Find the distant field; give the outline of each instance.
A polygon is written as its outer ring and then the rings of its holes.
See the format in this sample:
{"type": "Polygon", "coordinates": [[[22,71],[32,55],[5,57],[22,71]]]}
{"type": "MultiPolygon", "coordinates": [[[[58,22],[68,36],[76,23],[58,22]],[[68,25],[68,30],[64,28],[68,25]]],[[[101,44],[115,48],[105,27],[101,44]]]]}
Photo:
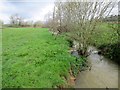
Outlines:
{"type": "Polygon", "coordinates": [[[55,40],[53,36],[49,33],[47,28],[5,28],[7,29],[3,29],[3,58],[2,62],[3,66],[2,65],[3,75],[3,83],[2,81],[3,88],[8,87],[28,87],[26,88],[33,87],[31,88],[36,87],[36,88],[40,87],[44,88],[45,87],[56,87],[63,86],[67,85],[67,80],[66,82],[65,77],[69,77],[70,63],[70,61],[76,59],[68,53],[69,46],[68,48],[68,43],[63,37],[57,36],[59,37],[55,40]]]}

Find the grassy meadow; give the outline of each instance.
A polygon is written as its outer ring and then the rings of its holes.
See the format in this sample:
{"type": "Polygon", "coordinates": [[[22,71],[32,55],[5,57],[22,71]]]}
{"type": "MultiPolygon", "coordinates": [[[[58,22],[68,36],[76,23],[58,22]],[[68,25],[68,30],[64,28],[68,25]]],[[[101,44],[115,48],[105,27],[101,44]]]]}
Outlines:
{"type": "MultiPolygon", "coordinates": [[[[47,28],[6,28],[4,29],[3,30],[3,54],[2,67],[3,75],[2,73],[3,78],[2,85],[3,83],[3,88],[10,87],[19,87],[26,88],[24,87],[31,88],[29,87],[36,88],[49,88],[53,87],[53,88],[57,87],[66,86],[67,88],[68,84],[67,81],[70,75],[69,76],[69,71],[71,67],[71,62],[75,67],[75,57],[71,56],[69,52],[68,54],[69,47],[68,43],[65,39],[64,37],[60,36],[59,35],[55,41],[55,37],[50,33],[49,32],[47,28]]],[[[80,59],[80,63],[82,60],[84,59],[80,59]]]]}
{"type": "MultiPolygon", "coordinates": [[[[2,69],[3,73],[2,74],[3,80],[2,82],[3,88],[10,87],[34,88],[51,88],[66,87],[70,86],[68,82],[70,77],[70,72],[69,74],[70,69],[71,69],[75,77],[77,75],[79,70],[84,64],[85,59],[81,57],[81,58],[76,61],[76,58],[70,55],[69,51],[70,47],[69,48],[69,43],[66,38],[62,35],[58,35],[56,39],[55,38],[49,31],[48,28],[4,28],[2,33],[3,39],[3,43],[2,51],[3,49],[2,58],[2,69]]],[[[92,38],[91,39],[91,43],[101,50],[103,50],[105,56],[109,58],[112,57],[113,60],[118,61],[119,51],[119,50],[116,45],[118,41],[116,34],[114,30],[109,28],[107,24],[101,24],[97,30],[97,34],[93,34],[92,38]]]]}

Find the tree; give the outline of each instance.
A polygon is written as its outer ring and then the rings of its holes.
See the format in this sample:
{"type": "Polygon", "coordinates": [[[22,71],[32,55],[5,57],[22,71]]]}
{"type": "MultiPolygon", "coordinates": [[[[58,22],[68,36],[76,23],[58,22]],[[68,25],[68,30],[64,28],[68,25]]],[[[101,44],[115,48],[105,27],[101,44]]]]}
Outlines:
{"type": "Polygon", "coordinates": [[[41,21],[37,21],[34,23],[34,27],[42,27],[43,26],[43,22],[41,21]]]}
{"type": "Polygon", "coordinates": [[[13,14],[15,15],[11,15],[10,18],[10,22],[11,26],[15,26],[15,27],[19,26],[23,26],[22,25],[24,19],[20,16],[17,14],[13,14]]]}
{"type": "Polygon", "coordinates": [[[67,0],[67,2],[63,2],[59,1],[55,2],[55,5],[53,15],[53,26],[50,27],[54,30],[53,31],[65,32],[65,31],[62,27],[66,28],[69,33],[66,35],[69,37],[74,41],[76,41],[78,42],[80,46],[79,49],[82,53],[83,54],[85,54],[87,49],[88,45],[90,45],[91,37],[93,34],[98,34],[97,29],[99,25],[102,21],[102,18],[108,16],[114,7],[115,6],[115,2],[103,2],[105,1],[97,2],[80,2],[77,0],[74,1],[76,2],[70,2],[70,0],[67,0]]]}
{"type": "Polygon", "coordinates": [[[1,29],[4,23],[1,19],[0,22],[0,29],[1,29]]]}

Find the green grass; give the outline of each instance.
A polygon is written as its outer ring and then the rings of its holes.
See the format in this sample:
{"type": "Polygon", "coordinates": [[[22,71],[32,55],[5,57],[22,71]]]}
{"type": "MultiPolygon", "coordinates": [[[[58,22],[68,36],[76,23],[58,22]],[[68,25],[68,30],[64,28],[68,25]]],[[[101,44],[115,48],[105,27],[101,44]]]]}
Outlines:
{"type": "Polygon", "coordinates": [[[106,44],[116,44],[114,43],[118,42],[118,38],[117,34],[115,30],[109,27],[107,23],[103,23],[101,24],[97,27],[96,32],[92,37],[93,43],[95,43],[96,46],[100,46],[106,44]]]}
{"type": "Polygon", "coordinates": [[[71,61],[75,60],[75,58],[71,56],[68,52],[69,47],[67,42],[64,37],[58,36],[56,40],[55,40],[53,36],[49,33],[47,28],[7,28],[3,29],[3,52],[2,57],[3,55],[2,64],[2,68],[3,72],[2,77],[3,75],[3,80],[2,82],[3,88],[10,87],[32,88],[45,88],[58,87],[64,85],[64,86],[67,85],[67,80],[66,82],[65,77],[69,77],[69,71],[71,66],[70,63],[71,61]]]}

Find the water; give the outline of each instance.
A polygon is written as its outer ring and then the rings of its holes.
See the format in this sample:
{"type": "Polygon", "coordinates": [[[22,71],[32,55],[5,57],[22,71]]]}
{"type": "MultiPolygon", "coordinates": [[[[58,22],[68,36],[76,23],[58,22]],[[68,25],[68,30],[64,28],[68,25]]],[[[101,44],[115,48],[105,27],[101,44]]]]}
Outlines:
{"type": "Polygon", "coordinates": [[[97,50],[93,47],[88,48],[92,50],[91,54],[88,57],[88,63],[91,68],[91,69],[92,70],[88,69],[84,71],[80,72],[76,78],[75,85],[74,87],[77,88],[118,88],[118,65],[113,62],[112,61],[105,58],[104,57],[97,54],[93,53],[92,52],[96,51],[97,50]]]}
{"type": "Polygon", "coordinates": [[[71,55],[72,55],[78,58],[80,57],[77,51],[71,51],[71,55]]]}

